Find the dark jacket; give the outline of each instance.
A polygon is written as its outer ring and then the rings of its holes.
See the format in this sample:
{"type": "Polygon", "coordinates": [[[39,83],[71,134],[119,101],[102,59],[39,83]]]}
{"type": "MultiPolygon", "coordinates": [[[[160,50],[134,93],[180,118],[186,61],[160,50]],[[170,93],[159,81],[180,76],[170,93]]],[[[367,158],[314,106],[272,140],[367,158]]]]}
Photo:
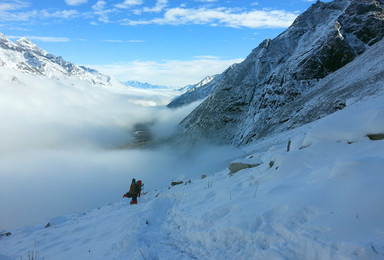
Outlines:
{"type": "Polygon", "coordinates": [[[131,186],[130,187],[129,194],[133,195],[137,195],[139,192],[139,188],[137,183],[136,182],[132,182],[131,186]]]}

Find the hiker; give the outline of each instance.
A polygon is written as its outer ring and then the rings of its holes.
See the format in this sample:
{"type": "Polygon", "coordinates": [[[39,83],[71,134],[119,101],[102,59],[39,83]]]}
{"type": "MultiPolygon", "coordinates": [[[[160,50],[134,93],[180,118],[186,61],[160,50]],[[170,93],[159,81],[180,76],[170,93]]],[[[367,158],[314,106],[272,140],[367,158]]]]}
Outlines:
{"type": "Polygon", "coordinates": [[[144,185],[141,180],[138,180],[136,183],[136,181],[133,177],[129,192],[125,193],[123,196],[123,198],[132,198],[130,205],[131,204],[137,204],[137,197],[139,197],[141,196],[141,192],[144,185]]]}
{"type": "Polygon", "coordinates": [[[140,192],[140,188],[141,188],[137,183],[135,179],[133,177],[132,181],[129,192],[128,192],[132,199],[130,203],[131,204],[137,204],[137,197],[140,192]]]}

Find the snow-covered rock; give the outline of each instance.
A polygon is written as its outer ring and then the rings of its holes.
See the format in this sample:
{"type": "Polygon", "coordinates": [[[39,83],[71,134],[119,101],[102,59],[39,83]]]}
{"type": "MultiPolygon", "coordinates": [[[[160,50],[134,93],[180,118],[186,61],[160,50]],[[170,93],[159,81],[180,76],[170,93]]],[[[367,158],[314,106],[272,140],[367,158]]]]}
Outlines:
{"type": "Polygon", "coordinates": [[[256,167],[262,164],[263,163],[261,159],[257,157],[247,157],[249,158],[242,159],[238,159],[231,162],[229,166],[230,173],[232,174],[244,169],[256,167]]]}
{"type": "Polygon", "coordinates": [[[296,127],[315,120],[345,107],[348,100],[354,97],[358,99],[381,90],[384,67],[377,64],[383,64],[383,45],[380,41],[384,34],[384,1],[366,1],[336,0],[328,3],[318,1],[296,19],[288,29],[273,40],[268,39],[263,42],[241,63],[228,69],[222,76],[223,78],[210,96],[186,118],[181,123],[176,140],[183,143],[194,143],[204,138],[214,139],[219,142],[242,145],[282,130],[296,127]],[[366,58],[355,59],[363,55],[366,58]],[[343,67],[343,73],[337,73],[343,67]],[[364,54],[369,50],[369,54],[364,54]]]}

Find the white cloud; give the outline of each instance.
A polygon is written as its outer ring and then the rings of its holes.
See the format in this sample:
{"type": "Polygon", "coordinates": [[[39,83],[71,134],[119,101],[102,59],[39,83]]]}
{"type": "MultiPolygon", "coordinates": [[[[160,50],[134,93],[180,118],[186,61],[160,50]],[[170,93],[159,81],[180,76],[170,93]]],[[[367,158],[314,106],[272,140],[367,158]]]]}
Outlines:
{"type": "Polygon", "coordinates": [[[74,10],[65,10],[53,12],[51,12],[47,10],[42,10],[39,12],[39,16],[41,17],[48,18],[60,18],[67,19],[79,16],[79,15],[78,11],[74,10]]]}
{"type": "Polygon", "coordinates": [[[88,2],[86,1],[88,0],[65,0],[65,2],[69,5],[73,6],[80,5],[88,2]]]}
{"type": "Polygon", "coordinates": [[[129,8],[132,6],[138,5],[142,5],[143,4],[143,0],[125,0],[123,3],[115,5],[115,7],[124,9],[129,8]]]}
{"type": "Polygon", "coordinates": [[[11,1],[0,3],[0,21],[5,21],[9,22],[18,21],[29,21],[33,19],[50,18],[57,18],[68,19],[76,17],[80,15],[78,11],[74,10],[64,10],[54,11],[46,9],[38,10],[18,11],[25,8],[30,7],[30,4],[19,0],[14,0],[16,1],[11,1]]]}
{"type": "Polygon", "coordinates": [[[92,8],[93,10],[98,11],[103,10],[105,7],[107,3],[107,2],[100,0],[96,2],[97,3],[93,5],[92,8]]]}
{"type": "MultiPolygon", "coordinates": [[[[92,6],[93,15],[96,16],[99,22],[108,23],[114,22],[132,26],[143,24],[175,25],[192,24],[205,24],[213,26],[241,27],[254,28],[284,28],[289,26],[297,16],[298,12],[290,12],[283,10],[248,10],[241,8],[224,8],[226,7],[212,8],[205,7],[197,8],[186,8],[184,4],[174,8],[167,8],[170,0],[156,0],[155,5],[151,6],[140,6],[146,3],[142,0],[127,0],[115,5],[110,5],[109,1],[99,0],[92,6]],[[159,13],[159,15],[148,18],[148,16],[143,16],[139,18],[132,18],[129,15],[122,19],[120,9],[127,9],[132,7],[131,14],[139,16],[145,13],[159,13]],[[113,16],[118,17],[117,20],[112,19],[113,16]]],[[[53,10],[49,9],[35,10],[21,10],[30,6],[27,2],[16,0],[0,3],[0,21],[29,21],[34,19],[49,18],[54,18],[69,19],[79,17],[90,17],[90,13],[81,13],[76,10],[53,10]]],[[[69,5],[79,5],[87,2],[89,0],[64,0],[69,5]]],[[[214,0],[198,0],[206,3],[216,1],[214,0]]],[[[251,5],[258,4],[256,2],[251,5]]],[[[96,24],[93,20],[92,24],[96,24]]]]}
{"type": "Polygon", "coordinates": [[[107,4],[107,2],[105,1],[99,0],[96,4],[92,6],[93,11],[94,9],[94,14],[100,18],[97,19],[101,22],[108,23],[110,22],[109,18],[109,14],[113,13],[114,11],[115,10],[107,9],[105,8],[107,4]]]}
{"type": "Polygon", "coordinates": [[[199,56],[195,56],[192,58],[197,59],[212,59],[217,60],[218,58],[219,57],[208,55],[201,55],[199,56]]]}
{"type": "MultiPolygon", "coordinates": [[[[70,40],[69,38],[63,37],[54,37],[30,36],[22,36],[32,40],[34,40],[42,42],[69,42],[70,40]]],[[[18,39],[22,37],[20,36],[7,36],[7,38],[12,39],[18,39]]]]}
{"type": "Polygon", "coordinates": [[[142,40],[101,40],[104,42],[119,43],[142,43],[146,41],[142,40]]]}
{"type": "Polygon", "coordinates": [[[231,27],[264,28],[284,28],[290,26],[297,16],[297,13],[288,12],[283,10],[257,10],[246,12],[238,12],[233,9],[225,8],[208,9],[206,8],[191,9],[185,8],[172,8],[167,10],[161,18],[155,18],[151,20],[132,20],[126,19],[123,24],[128,25],[151,24],[169,24],[173,25],[190,24],[208,24],[218,26],[218,25],[231,27]]]}
{"type": "Polygon", "coordinates": [[[20,1],[16,0],[14,1],[5,1],[1,3],[0,4],[0,21],[27,21],[32,17],[36,16],[39,13],[36,11],[16,12],[14,12],[24,8],[29,7],[29,4],[23,1],[20,1]]]}
{"type": "Polygon", "coordinates": [[[3,11],[17,10],[23,8],[28,7],[29,5],[29,3],[22,1],[14,0],[16,1],[4,1],[1,3],[0,4],[0,14],[3,11]]]}
{"type": "Polygon", "coordinates": [[[33,36],[29,37],[29,39],[38,41],[47,42],[69,42],[70,40],[69,38],[63,37],[42,37],[33,36]]]}
{"type": "Polygon", "coordinates": [[[128,40],[125,42],[132,43],[142,43],[146,41],[142,40],[128,40]]]}
{"type": "Polygon", "coordinates": [[[161,62],[147,61],[134,61],[125,63],[109,65],[86,65],[96,69],[103,73],[113,76],[122,81],[131,80],[135,80],[157,85],[163,85],[173,87],[182,87],[189,84],[193,84],[198,82],[206,76],[223,72],[226,69],[232,64],[241,62],[244,59],[239,59],[223,60],[209,56],[200,56],[193,60],[186,61],[174,60],[165,60],[161,62]]]}
{"type": "Polygon", "coordinates": [[[38,15],[38,11],[32,10],[34,11],[22,12],[12,13],[7,11],[0,11],[0,20],[3,21],[27,21],[31,19],[33,17],[37,17],[38,15]]]}
{"type": "Polygon", "coordinates": [[[65,10],[52,12],[48,10],[44,9],[42,10],[33,10],[25,12],[1,12],[0,10],[0,20],[7,21],[29,21],[33,19],[50,18],[54,18],[69,19],[77,17],[80,15],[77,10],[65,10]]]}
{"type": "Polygon", "coordinates": [[[157,0],[156,4],[155,6],[151,8],[145,7],[143,9],[144,12],[160,12],[167,6],[168,2],[168,0],[157,0]]]}

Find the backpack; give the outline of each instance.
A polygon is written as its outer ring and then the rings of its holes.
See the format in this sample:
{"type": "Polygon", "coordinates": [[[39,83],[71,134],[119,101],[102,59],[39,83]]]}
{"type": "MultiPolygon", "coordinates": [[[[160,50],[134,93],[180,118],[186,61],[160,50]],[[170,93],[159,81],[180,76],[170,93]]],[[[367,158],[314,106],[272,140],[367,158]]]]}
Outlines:
{"type": "Polygon", "coordinates": [[[130,198],[134,195],[137,195],[139,198],[141,195],[142,188],[144,185],[141,180],[139,180],[135,183],[133,183],[131,184],[129,192],[123,195],[123,198],[130,198]]]}
{"type": "Polygon", "coordinates": [[[138,193],[138,197],[140,197],[142,188],[143,185],[141,180],[138,180],[137,183],[137,187],[138,191],[137,195],[138,193]]]}
{"type": "Polygon", "coordinates": [[[138,193],[137,184],[136,183],[132,183],[130,187],[129,194],[130,194],[134,195],[138,193]]]}

